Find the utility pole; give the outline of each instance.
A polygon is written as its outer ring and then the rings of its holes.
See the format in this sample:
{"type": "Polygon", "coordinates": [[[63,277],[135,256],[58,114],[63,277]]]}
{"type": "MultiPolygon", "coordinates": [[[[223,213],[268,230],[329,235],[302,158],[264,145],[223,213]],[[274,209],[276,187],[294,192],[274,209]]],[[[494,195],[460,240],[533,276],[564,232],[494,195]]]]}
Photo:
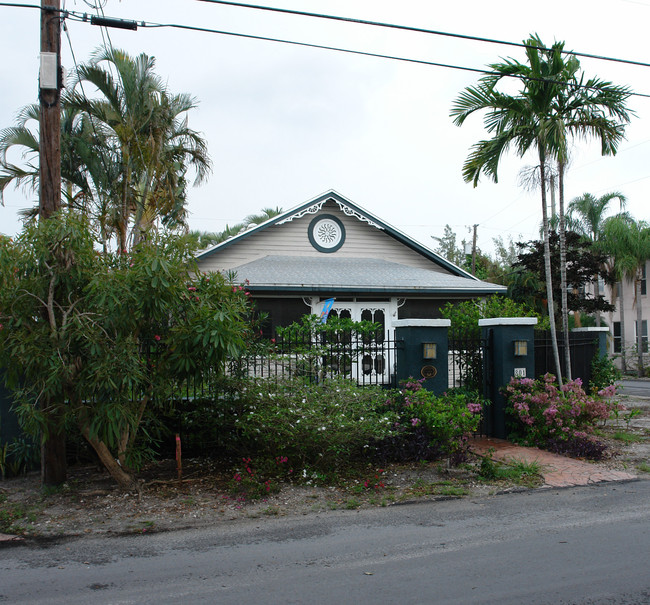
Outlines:
{"type": "Polygon", "coordinates": [[[60,51],[61,47],[60,22],[60,0],[41,0],[40,41],[40,54],[39,95],[40,100],[39,157],[39,218],[48,219],[61,205],[61,161],[60,138],[60,106],[61,68],[60,51]]]}
{"type": "Polygon", "coordinates": [[[477,230],[478,224],[473,224],[473,230],[472,253],[472,275],[475,276],[476,274],[476,254],[477,234],[477,230]]]}
{"type": "MultiPolygon", "coordinates": [[[[39,220],[46,220],[61,207],[61,164],[60,131],[61,51],[61,23],[60,0],[41,0],[40,36],[40,60],[39,83],[40,114],[39,135],[39,220]]],[[[47,430],[41,445],[41,478],[43,485],[55,486],[65,482],[67,473],[66,458],[66,435],[61,414],[50,412],[47,419],[47,430]]],[[[47,406],[49,402],[45,401],[42,405],[47,406]]]]}

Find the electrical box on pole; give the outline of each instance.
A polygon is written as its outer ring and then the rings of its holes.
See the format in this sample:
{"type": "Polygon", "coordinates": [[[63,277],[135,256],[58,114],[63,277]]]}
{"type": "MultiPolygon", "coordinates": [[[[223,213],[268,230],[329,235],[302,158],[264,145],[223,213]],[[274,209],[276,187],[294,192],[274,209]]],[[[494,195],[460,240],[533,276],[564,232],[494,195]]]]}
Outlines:
{"type": "Polygon", "coordinates": [[[40,84],[39,88],[40,108],[39,151],[39,217],[47,218],[61,207],[61,163],[60,140],[60,93],[61,81],[60,68],[61,62],[60,57],[61,21],[60,0],[42,0],[41,7],[40,54],[40,84]]]}

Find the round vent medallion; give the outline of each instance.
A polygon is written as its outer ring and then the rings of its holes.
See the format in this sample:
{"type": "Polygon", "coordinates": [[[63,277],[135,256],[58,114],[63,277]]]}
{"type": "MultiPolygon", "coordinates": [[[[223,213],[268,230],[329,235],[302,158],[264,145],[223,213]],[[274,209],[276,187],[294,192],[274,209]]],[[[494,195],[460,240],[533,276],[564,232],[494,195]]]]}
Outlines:
{"type": "Polygon", "coordinates": [[[337,217],[330,215],[320,215],[311,221],[308,232],[310,242],[314,248],[321,252],[329,253],[337,250],[343,245],[345,238],[345,229],[342,223],[337,217]]]}

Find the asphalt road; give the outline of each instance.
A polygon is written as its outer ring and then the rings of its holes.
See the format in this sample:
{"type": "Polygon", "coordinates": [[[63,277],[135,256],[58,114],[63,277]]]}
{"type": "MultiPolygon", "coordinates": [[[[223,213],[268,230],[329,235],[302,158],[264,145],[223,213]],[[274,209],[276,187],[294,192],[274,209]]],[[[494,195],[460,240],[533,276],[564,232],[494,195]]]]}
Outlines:
{"type": "Polygon", "coordinates": [[[626,395],[635,396],[650,397],[650,380],[646,379],[640,380],[622,380],[620,392],[626,395]]]}
{"type": "Polygon", "coordinates": [[[14,603],[217,604],[287,603],[350,604],[417,603],[582,604],[650,604],[650,575],[647,562],[650,551],[650,480],[557,490],[550,489],[481,498],[422,503],[359,511],[337,511],[317,516],[253,519],[235,525],[181,532],[106,538],[90,538],[5,546],[0,549],[0,602],[14,603]]]}

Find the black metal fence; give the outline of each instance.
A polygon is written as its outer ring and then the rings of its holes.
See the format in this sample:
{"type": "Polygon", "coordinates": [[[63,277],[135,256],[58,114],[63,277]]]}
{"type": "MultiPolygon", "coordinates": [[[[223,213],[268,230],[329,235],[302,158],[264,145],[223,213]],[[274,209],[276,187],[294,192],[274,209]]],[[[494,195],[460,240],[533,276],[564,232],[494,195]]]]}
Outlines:
{"type": "MultiPolygon", "coordinates": [[[[599,349],[598,337],[588,333],[571,333],[569,338],[572,378],[580,377],[585,387],[591,381],[592,373],[592,362],[594,357],[598,355],[599,349]]],[[[548,373],[556,375],[557,373],[553,352],[550,332],[544,331],[535,331],[535,377],[538,378],[548,373]]],[[[561,334],[557,335],[561,368],[564,376],[565,372],[565,351],[564,340],[561,334]]]]}
{"type": "Polygon", "coordinates": [[[321,334],[310,337],[299,335],[280,337],[260,343],[238,358],[230,360],[227,367],[227,375],[255,378],[276,379],[299,376],[315,382],[320,382],[335,377],[343,377],[354,380],[361,385],[381,385],[389,387],[396,386],[396,353],[397,343],[392,332],[387,335],[382,332],[374,335],[363,335],[352,332],[344,331],[334,334],[321,334]]]}

